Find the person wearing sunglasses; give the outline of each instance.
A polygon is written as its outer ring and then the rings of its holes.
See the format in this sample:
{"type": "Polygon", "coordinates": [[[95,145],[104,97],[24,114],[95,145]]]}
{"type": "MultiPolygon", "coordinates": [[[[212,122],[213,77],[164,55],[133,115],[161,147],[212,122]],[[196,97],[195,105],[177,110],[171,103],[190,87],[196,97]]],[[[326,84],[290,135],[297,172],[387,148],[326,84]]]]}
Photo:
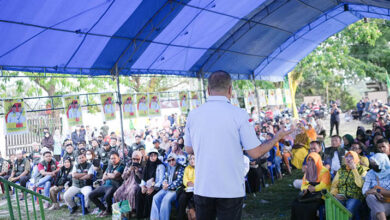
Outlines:
{"type": "Polygon", "coordinates": [[[183,180],[184,171],[184,167],[177,163],[176,162],[176,155],[172,153],[169,154],[167,159],[168,165],[165,172],[164,179],[162,186],[162,190],[159,191],[153,198],[151,213],[150,218],[152,220],[160,219],[161,220],[166,220],[170,219],[171,202],[176,200],[176,191],[182,186],[183,180]]]}

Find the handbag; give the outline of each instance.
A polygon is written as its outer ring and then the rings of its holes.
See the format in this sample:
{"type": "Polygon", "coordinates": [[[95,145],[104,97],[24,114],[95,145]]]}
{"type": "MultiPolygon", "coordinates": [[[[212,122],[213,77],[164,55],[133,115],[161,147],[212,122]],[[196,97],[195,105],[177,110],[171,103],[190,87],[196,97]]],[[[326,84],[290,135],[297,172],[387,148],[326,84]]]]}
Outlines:
{"type": "MultiPolygon", "coordinates": [[[[386,203],[390,203],[390,197],[383,196],[383,199],[380,200],[377,198],[379,201],[386,203]]],[[[381,187],[380,188],[380,184],[378,176],[376,176],[377,184],[377,185],[373,187],[378,190],[378,189],[381,190],[385,188],[381,187]]]]}
{"type": "Polygon", "coordinates": [[[112,204],[112,219],[121,219],[122,214],[126,213],[131,212],[131,208],[129,204],[128,200],[125,200],[112,204]]]}
{"type": "Polygon", "coordinates": [[[301,203],[307,203],[316,202],[322,199],[322,193],[320,192],[313,192],[306,191],[306,193],[302,191],[298,197],[298,201],[301,203]]]}

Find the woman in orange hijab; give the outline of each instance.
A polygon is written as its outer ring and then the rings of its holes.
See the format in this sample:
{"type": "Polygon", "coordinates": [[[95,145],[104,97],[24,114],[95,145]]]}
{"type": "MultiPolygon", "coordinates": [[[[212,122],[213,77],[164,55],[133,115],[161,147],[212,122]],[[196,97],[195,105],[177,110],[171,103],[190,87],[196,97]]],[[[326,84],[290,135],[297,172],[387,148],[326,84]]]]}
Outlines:
{"type": "Polygon", "coordinates": [[[359,215],[359,209],[361,205],[364,198],[362,192],[362,188],[364,183],[363,178],[366,174],[366,170],[360,165],[360,161],[359,156],[356,152],[352,151],[348,151],[345,156],[345,164],[337,172],[332,182],[331,189],[331,194],[335,196],[353,215],[352,220],[359,215]]]}
{"type": "Polygon", "coordinates": [[[329,170],[323,165],[321,157],[318,153],[312,152],[308,155],[307,162],[307,169],[305,174],[303,178],[301,189],[301,195],[294,201],[292,205],[291,218],[293,220],[297,219],[302,220],[307,220],[316,219],[316,214],[318,209],[324,202],[320,195],[321,195],[321,190],[325,189],[328,190],[330,189],[331,180],[329,170]]]}

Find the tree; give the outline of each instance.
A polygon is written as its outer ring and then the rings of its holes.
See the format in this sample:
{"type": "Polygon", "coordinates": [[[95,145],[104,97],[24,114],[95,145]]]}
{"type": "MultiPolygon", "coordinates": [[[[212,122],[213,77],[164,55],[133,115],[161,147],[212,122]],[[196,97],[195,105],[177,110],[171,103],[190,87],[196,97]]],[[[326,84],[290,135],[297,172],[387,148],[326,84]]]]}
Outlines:
{"type": "Polygon", "coordinates": [[[389,42],[390,38],[385,37],[388,32],[390,37],[389,27],[386,22],[380,20],[370,19],[368,22],[362,21],[357,22],[335,35],[325,41],[315,50],[301,61],[297,66],[292,73],[292,84],[296,86],[296,98],[300,100],[307,95],[319,95],[327,97],[331,100],[343,99],[341,108],[346,109],[353,108],[356,102],[347,91],[347,87],[360,81],[370,79],[380,81],[386,80],[387,69],[384,61],[381,65],[368,57],[361,59],[362,55],[366,52],[362,47],[370,50],[382,46],[376,42],[389,42]],[[327,95],[327,88],[331,88],[327,95]]]}

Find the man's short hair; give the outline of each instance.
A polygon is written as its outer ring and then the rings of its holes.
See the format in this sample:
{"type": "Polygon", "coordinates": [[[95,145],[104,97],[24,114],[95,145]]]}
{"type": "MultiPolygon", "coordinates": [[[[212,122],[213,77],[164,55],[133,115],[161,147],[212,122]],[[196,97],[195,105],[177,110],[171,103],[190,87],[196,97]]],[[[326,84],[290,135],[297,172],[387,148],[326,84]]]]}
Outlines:
{"type": "Polygon", "coordinates": [[[214,72],[209,76],[208,81],[208,86],[210,90],[217,91],[227,91],[231,85],[232,83],[231,76],[227,72],[220,70],[214,72]]]}
{"type": "Polygon", "coordinates": [[[113,155],[115,155],[119,157],[120,157],[118,152],[116,151],[111,151],[110,153],[110,157],[113,155]]]}
{"type": "Polygon", "coordinates": [[[380,139],[377,141],[377,145],[378,144],[384,143],[389,144],[389,140],[388,140],[384,138],[380,139]]]}
{"type": "Polygon", "coordinates": [[[86,154],[84,153],[80,153],[77,157],[83,156],[86,157],[86,154]]]}
{"type": "Polygon", "coordinates": [[[338,135],[334,135],[330,137],[333,138],[337,138],[341,141],[342,140],[340,136],[338,135]]]}
{"type": "Polygon", "coordinates": [[[311,140],[310,145],[313,144],[318,144],[316,145],[321,146],[321,143],[318,141],[312,141],[311,140]]]}
{"type": "Polygon", "coordinates": [[[360,150],[361,148],[363,150],[365,146],[364,143],[358,141],[354,141],[356,142],[352,143],[351,147],[353,145],[358,145],[360,150]]]}
{"type": "Polygon", "coordinates": [[[46,154],[50,154],[51,155],[52,154],[51,151],[45,151],[43,154],[44,157],[46,154]]]}

